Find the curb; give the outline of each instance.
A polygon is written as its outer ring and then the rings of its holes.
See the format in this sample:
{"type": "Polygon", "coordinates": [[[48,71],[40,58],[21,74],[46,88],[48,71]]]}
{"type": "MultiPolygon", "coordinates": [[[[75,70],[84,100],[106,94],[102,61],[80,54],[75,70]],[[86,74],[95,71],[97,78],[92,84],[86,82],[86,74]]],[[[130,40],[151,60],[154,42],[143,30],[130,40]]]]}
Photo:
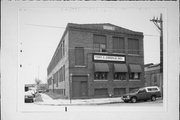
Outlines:
{"type": "Polygon", "coordinates": [[[42,102],[36,102],[33,104],[41,105],[45,105],[58,106],[67,106],[80,105],[98,105],[109,104],[122,103],[122,101],[118,102],[111,102],[97,103],[72,103],[58,104],[53,104],[49,103],[48,105],[48,103],[46,104],[42,102]]]}

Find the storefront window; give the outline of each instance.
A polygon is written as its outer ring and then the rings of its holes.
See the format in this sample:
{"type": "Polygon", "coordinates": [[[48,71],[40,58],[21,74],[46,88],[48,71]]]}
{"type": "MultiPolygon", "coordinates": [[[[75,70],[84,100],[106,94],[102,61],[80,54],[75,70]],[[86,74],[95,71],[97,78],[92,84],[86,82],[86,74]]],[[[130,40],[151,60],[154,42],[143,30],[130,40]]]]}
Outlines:
{"type": "Polygon", "coordinates": [[[129,79],[136,79],[134,80],[140,79],[140,73],[130,73],[129,75],[129,79]]]}
{"type": "Polygon", "coordinates": [[[126,73],[122,72],[116,72],[118,73],[114,73],[114,80],[126,80],[126,73]]]}
{"type": "Polygon", "coordinates": [[[107,80],[107,72],[96,72],[94,75],[94,79],[97,80],[107,80]]]}

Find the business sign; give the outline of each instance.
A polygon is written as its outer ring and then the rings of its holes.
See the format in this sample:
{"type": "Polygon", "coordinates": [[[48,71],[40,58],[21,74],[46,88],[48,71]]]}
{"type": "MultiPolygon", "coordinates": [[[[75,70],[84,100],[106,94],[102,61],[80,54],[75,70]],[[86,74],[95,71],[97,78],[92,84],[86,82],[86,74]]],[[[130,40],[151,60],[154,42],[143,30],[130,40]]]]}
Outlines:
{"type": "Polygon", "coordinates": [[[125,62],[125,56],[115,55],[104,55],[94,54],[93,59],[95,61],[108,61],[121,62],[125,62]]]}

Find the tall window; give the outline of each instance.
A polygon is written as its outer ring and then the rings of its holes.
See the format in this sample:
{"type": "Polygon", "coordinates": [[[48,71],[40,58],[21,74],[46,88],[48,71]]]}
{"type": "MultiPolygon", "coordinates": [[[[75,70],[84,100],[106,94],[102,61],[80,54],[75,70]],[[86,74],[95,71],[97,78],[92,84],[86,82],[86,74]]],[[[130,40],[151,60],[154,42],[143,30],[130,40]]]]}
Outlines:
{"type": "Polygon", "coordinates": [[[56,78],[56,87],[58,87],[58,70],[55,74],[56,78]]]}
{"type": "Polygon", "coordinates": [[[75,50],[75,65],[84,65],[84,48],[82,47],[76,47],[75,50]]]}
{"type": "Polygon", "coordinates": [[[133,39],[129,38],[128,41],[128,53],[131,54],[139,54],[139,40],[137,39],[133,39]]]}
{"type": "Polygon", "coordinates": [[[93,41],[94,47],[94,49],[100,52],[106,52],[106,36],[102,35],[94,35],[93,41]]]}
{"type": "Polygon", "coordinates": [[[124,53],[125,51],[125,45],[124,38],[120,37],[113,37],[113,51],[117,53],[124,53]]]}
{"type": "Polygon", "coordinates": [[[65,48],[64,39],[61,44],[62,44],[62,58],[65,54],[65,48]]]}
{"type": "Polygon", "coordinates": [[[58,74],[59,82],[61,82],[61,75],[62,77],[61,73],[61,69],[59,69],[58,74]]]}
{"type": "Polygon", "coordinates": [[[65,64],[63,67],[63,81],[65,81],[65,64]]]}
{"type": "Polygon", "coordinates": [[[59,82],[65,81],[65,65],[63,65],[59,70],[58,74],[58,78],[59,82]]]}
{"type": "Polygon", "coordinates": [[[59,53],[58,51],[59,58],[61,61],[62,55],[62,44],[60,44],[59,53]]]}
{"type": "Polygon", "coordinates": [[[48,85],[51,85],[52,83],[52,78],[49,78],[48,81],[48,85]]]}

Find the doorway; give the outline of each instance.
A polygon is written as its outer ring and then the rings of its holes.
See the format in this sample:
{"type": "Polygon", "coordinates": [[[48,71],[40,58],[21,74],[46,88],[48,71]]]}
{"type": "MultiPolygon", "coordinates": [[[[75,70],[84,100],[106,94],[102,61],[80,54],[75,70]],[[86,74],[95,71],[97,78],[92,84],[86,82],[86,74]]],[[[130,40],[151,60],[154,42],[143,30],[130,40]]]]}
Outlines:
{"type": "Polygon", "coordinates": [[[72,97],[75,98],[81,98],[89,96],[88,95],[88,86],[87,81],[88,77],[86,76],[73,76],[72,79],[72,97]]]}

